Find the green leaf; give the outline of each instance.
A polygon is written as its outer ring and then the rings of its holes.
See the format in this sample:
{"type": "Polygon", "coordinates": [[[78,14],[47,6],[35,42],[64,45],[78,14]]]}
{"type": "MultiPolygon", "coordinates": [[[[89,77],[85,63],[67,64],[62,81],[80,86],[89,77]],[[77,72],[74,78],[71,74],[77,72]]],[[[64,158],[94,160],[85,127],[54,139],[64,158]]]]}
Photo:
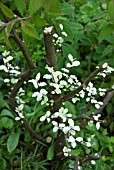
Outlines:
{"type": "Polygon", "coordinates": [[[49,149],[48,148],[47,158],[48,160],[52,160],[54,156],[54,142],[52,142],[52,143],[49,149]]]}
{"type": "Polygon", "coordinates": [[[82,151],[81,149],[76,149],[71,151],[72,155],[77,156],[79,156],[82,151]]]}
{"type": "Polygon", "coordinates": [[[34,24],[40,27],[45,26],[48,24],[40,17],[38,12],[36,13],[32,16],[32,20],[34,24]]]}
{"type": "Polygon", "coordinates": [[[108,7],[108,11],[111,18],[114,23],[114,0],[111,0],[109,3],[108,7]]]}
{"type": "Polygon", "coordinates": [[[65,102],[65,107],[68,109],[69,113],[76,115],[74,114],[76,113],[74,105],[70,102],[68,101],[65,102]]]}
{"type": "Polygon", "coordinates": [[[68,3],[62,3],[61,5],[61,9],[64,14],[67,15],[72,15],[70,14],[74,11],[75,7],[68,3]]]}
{"type": "Polygon", "coordinates": [[[29,11],[30,15],[32,15],[37,12],[40,8],[41,6],[42,8],[42,0],[30,0],[29,7],[29,11]]]}
{"type": "Polygon", "coordinates": [[[96,151],[98,151],[99,147],[99,144],[97,139],[95,138],[93,138],[91,144],[92,144],[92,148],[96,151]]]}
{"type": "Polygon", "coordinates": [[[13,18],[14,16],[14,14],[11,9],[10,9],[5,5],[0,2],[0,8],[4,14],[5,15],[10,18],[13,18]]]}
{"type": "MultiPolygon", "coordinates": [[[[48,8],[49,8],[47,12],[46,6],[47,5],[43,4],[44,9],[46,10],[47,14],[52,15],[54,17],[60,16],[62,13],[60,7],[60,2],[57,0],[50,0],[50,3],[48,8]]],[[[47,1],[45,0],[44,0],[43,1],[47,1]]],[[[46,3],[48,2],[44,2],[46,3]]]]}
{"type": "Polygon", "coordinates": [[[23,22],[22,27],[22,31],[26,34],[33,38],[39,39],[39,38],[38,34],[36,30],[33,26],[34,25],[32,25],[28,22],[23,22]]]}
{"type": "Polygon", "coordinates": [[[109,146],[109,149],[110,153],[113,153],[113,148],[110,144],[109,146]]]}
{"type": "Polygon", "coordinates": [[[26,9],[26,5],[25,0],[18,0],[20,1],[16,0],[15,1],[15,5],[19,12],[23,15],[26,9]]]}
{"type": "Polygon", "coordinates": [[[101,30],[99,37],[98,38],[100,43],[102,40],[106,40],[108,37],[109,39],[109,37],[114,31],[114,29],[112,25],[110,25],[112,24],[108,25],[101,30]]]}
{"type": "Polygon", "coordinates": [[[10,152],[14,151],[17,146],[19,141],[20,133],[16,132],[16,133],[10,135],[7,141],[7,146],[8,152],[10,152]]]}
{"type": "Polygon", "coordinates": [[[0,127],[8,128],[8,129],[12,128],[14,124],[12,120],[11,119],[6,117],[2,117],[0,121],[0,127]]]}
{"type": "Polygon", "coordinates": [[[0,109],[4,107],[6,103],[5,102],[3,98],[3,96],[1,92],[0,93],[0,109]]]}
{"type": "Polygon", "coordinates": [[[51,0],[46,1],[48,0],[42,0],[42,5],[46,13],[47,11],[48,13],[50,6],[51,0]]]}
{"type": "Polygon", "coordinates": [[[11,114],[13,113],[6,109],[3,109],[0,115],[1,116],[9,116],[13,118],[14,118],[13,114],[11,114]]]}
{"type": "Polygon", "coordinates": [[[112,103],[108,103],[107,107],[106,108],[107,113],[109,114],[113,112],[114,108],[113,109],[113,104],[112,103]]]}
{"type": "Polygon", "coordinates": [[[103,57],[107,55],[111,54],[114,49],[113,45],[108,45],[104,50],[102,54],[103,57]]]}

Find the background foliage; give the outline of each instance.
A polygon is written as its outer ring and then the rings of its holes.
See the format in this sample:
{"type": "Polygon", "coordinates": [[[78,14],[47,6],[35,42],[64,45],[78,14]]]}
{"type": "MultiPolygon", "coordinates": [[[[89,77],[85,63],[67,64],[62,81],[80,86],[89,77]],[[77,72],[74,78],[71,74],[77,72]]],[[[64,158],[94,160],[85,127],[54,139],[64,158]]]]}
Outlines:
{"type": "MultiPolygon", "coordinates": [[[[44,67],[46,63],[45,58],[46,53],[45,52],[43,38],[43,28],[53,25],[55,26],[55,30],[64,40],[61,47],[56,44],[55,48],[60,50],[57,53],[59,71],[67,61],[67,57],[69,53],[71,54],[81,62],[80,67],[71,69],[71,73],[74,74],[83,82],[88,76],[94,70],[96,66],[106,62],[112,67],[114,66],[114,9],[114,0],[101,0],[97,1],[91,0],[59,0],[39,0],[19,0],[21,1],[13,0],[12,1],[6,0],[2,0],[0,3],[0,24],[1,28],[0,45],[0,64],[3,65],[3,57],[2,53],[6,50],[11,52],[11,54],[14,58],[14,66],[18,65],[22,70],[26,70],[28,66],[26,62],[23,58],[22,52],[14,40],[9,38],[12,27],[15,26],[16,31],[22,39],[26,46],[32,59],[36,66],[31,78],[35,76],[38,71],[45,75],[44,67]],[[4,15],[8,17],[12,21],[6,28],[2,30],[5,22],[4,15]],[[68,36],[61,35],[61,30],[58,24],[62,24],[64,29],[68,36]]],[[[35,101],[32,97],[33,86],[25,84],[23,87],[26,93],[23,97],[26,103],[24,107],[24,114],[27,118],[27,123],[32,125],[33,129],[46,139],[48,145],[46,146],[31,137],[24,129],[19,121],[15,121],[15,114],[12,112],[7,103],[8,95],[11,87],[6,85],[3,81],[7,75],[2,71],[0,71],[0,117],[0,164],[1,170],[12,169],[26,170],[31,169],[60,169],[72,169],[73,165],[73,160],[67,159],[61,162],[56,162],[55,166],[52,167],[52,162],[54,155],[54,140],[58,135],[52,131],[52,125],[40,122],[39,119],[45,112],[45,108],[35,101]]],[[[86,166],[81,165],[84,170],[98,169],[101,170],[112,170],[114,167],[114,115],[113,117],[114,109],[114,99],[113,97],[101,114],[103,122],[99,131],[96,131],[94,126],[91,130],[88,126],[81,134],[83,137],[85,133],[89,135],[95,134],[95,137],[92,142],[92,150],[88,148],[81,148],[79,144],[79,148],[73,151],[73,155],[79,155],[83,156],[90,153],[98,153],[101,159],[96,161],[96,165],[87,162],[86,166]]],[[[67,101],[66,106],[71,113],[75,115],[80,115],[85,103],[84,101],[78,102],[74,106],[71,101],[67,101]]],[[[100,87],[103,88],[111,87],[114,81],[114,77],[111,75],[100,80],[100,87]]],[[[99,87],[99,78],[95,82],[95,86],[99,87]]],[[[91,106],[91,111],[94,109],[91,106]]]]}

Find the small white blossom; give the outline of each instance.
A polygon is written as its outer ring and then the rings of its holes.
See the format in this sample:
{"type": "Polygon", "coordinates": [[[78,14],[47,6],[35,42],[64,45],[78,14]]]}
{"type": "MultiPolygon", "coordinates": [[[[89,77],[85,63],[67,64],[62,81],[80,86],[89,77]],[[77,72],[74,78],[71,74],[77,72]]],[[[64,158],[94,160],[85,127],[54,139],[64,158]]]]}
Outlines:
{"type": "Polygon", "coordinates": [[[101,115],[99,114],[97,115],[95,115],[93,116],[94,120],[98,121],[99,117],[101,117],[101,115]]]}
{"type": "Polygon", "coordinates": [[[37,89],[38,87],[38,82],[40,78],[40,74],[39,72],[36,76],[36,78],[34,79],[29,80],[28,82],[32,82],[35,88],[37,89]]]}
{"type": "Polygon", "coordinates": [[[64,156],[69,156],[69,155],[71,151],[71,149],[65,146],[64,146],[63,150],[64,156]]]}

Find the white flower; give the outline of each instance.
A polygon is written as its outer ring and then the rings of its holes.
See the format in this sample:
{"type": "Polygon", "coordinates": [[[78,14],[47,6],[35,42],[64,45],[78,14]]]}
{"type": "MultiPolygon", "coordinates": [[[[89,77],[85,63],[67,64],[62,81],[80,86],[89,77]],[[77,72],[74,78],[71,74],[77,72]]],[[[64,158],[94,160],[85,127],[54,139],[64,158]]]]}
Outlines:
{"type": "Polygon", "coordinates": [[[100,127],[100,122],[97,122],[96,125],[97,131],[100,127]]]}
{"type": "Polygon", "coordinates": [[[98,118],[102,115],[99,114],[94,116],[93,115],[94,120],[98,121],[98,118]]]}
{"type": "Polygon", "coordinates": [[[29,80],[28,82],[32,82],[35,88],[37,89],[38,87],[38,82],[40,78],[40,74],[39,72],[36,76],[36,79],[29,80]]]}
{"type": "Polygon", "coordinates": [[[71,149],[65,146],[64,145],[63,152],[65,156],[68,156],[71,151],[71,149]]]}
{"type": "Polygon", "coordinates": [[[5,70],[3,71],[8,72],[8,70],[6,66],[5,65],[1,65],[0,68],[0,70],[5,70]]]}
{"type": "Polygon", "coordinates": [[[77,136],[76,141],[80,142],[84,140],[83,139],[82,137],[78,137],[77,136]]]}
{"type": "Polygon", "coordinates": [[[68,57],[71,62],[71,64],[69,63],[67,63],[66,67],[68,67],[68,68],[80,65],[80,62],[73,59],[73,56],[70,54],[68,54],[68,57]]]}

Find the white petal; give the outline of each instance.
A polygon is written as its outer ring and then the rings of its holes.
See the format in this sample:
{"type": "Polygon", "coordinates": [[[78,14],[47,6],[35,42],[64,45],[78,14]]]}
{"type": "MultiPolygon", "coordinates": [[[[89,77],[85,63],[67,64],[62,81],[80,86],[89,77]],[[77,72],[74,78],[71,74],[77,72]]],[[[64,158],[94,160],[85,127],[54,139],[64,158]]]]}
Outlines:
{"type": "Polygon", "coordinates": [[[83,138],[82,137],[78,137],[75,139],[79,142],[83,141],[83,138]]]}
{"type": "Polygon", "coordinates": [[[41,121],[45,121],[46,117],[45,115],[41,117],[40,120],[41,121]]]}
{"type": "Polygon", "coordinates": [[[63,25],[61,24],[59,24],[60,29],[63,30],[63,25]]]}
{"type": "Polygon", "coordinates": [[[58,127],[56,125],[53,129],[53,132],[57,132],[58,131],[58,127]]]}
{"type": "Polygon", "coordinates": [[[73,64],[71,65],[76,66],[80,65],[80,62],[78,61],[73,61],[73,64]]]}
{"type": "Polygon", "coordinates": [[[36,81],[39,81],[40,77],[40,73],[39,72],[36,76],[36,81]]]}
{"type": "Polygon", "coordinates": [[[71,62],[73,62],[73,56],[70,54],[68,54],[68,57],[71,62]]]}
{"type": "Polygon", "coordinates": [[[0,68],[0,70],[5,70],[3,71],[8,72],[8,70],[6,66],[5,65],[1,65],[0,68]]]}
{"type": "Polygon", "coordinates": [[[100,122],[97,122],[96,125],[97,131],[100,127],[100,122]]]}

